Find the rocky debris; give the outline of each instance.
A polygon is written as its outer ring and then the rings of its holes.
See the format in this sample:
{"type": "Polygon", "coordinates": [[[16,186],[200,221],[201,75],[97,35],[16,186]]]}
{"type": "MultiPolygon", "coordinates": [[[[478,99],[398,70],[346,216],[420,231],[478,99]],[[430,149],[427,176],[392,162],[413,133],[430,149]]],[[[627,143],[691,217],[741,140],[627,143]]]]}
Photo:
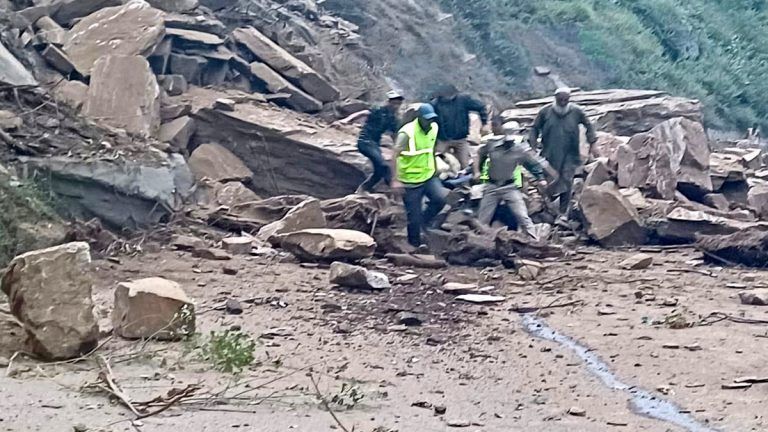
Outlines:
{"type": "MultiPolygon", "coordinates": [[[[642,90],[609,89],[594,91],[577,91],[572,94],[572,102],[581,105],[590,119],[594,122],[598,130],[607,132],[620,136],[632,136],[639,133],[647,132],[657,125],[667,120],[678,117],[682,117],[695,122],[701,122],[703,118],[700,101],[668,96],[662,92],[642,90]]],[[[553,97],[518,102],[515,108],[502,112],[504,119],[517,121],[525,125],[531,125],[540,109],[546,105],[552,103],[553,97]]]]}
{"type": "Polygon", "coordinates": [[[219,98],[214,101],[213,109],[226,112],[234,112],[237,104],[234,100],[226,98],[219,98]]]}
{"type": "Polygon", "coordinates": [[[649,267],[653,264],[653,257],[647,254],[639,253],[641,254],[636,254],[622,261],[619,265],[620,268],[627,270],[641,270],[645,269],[649,267]]]}
{"type": "Polygon", "coordinates": [[[374,228],[374,222],[380,227],[389,225],[394,217],[388,210],[392,210],[391,203],[384,194],[355,194],[322,201],[321,206],[329,228],[335,228],[352,229],[364,232],[371,232],[374,228]]]}
{"type": "Polygon", "coordinates": [[[23,119],[12,112],[8,111],[0,111],[0,130],[4,130],[6,131],[11,130],[15,130],[23,126],[23,119]]]}
{"type": "Polygon", "coordinates": [[[195,237],[183,235],[175,235],[171,238],[170,245],[176,249],[186,251],[190,251],[196,249],[201,249],[206,247],[206,243],[202,239],[195,237]]]}
{"type": "Polygon", "coordinates": [[[174,150],[181,152],[186,151],[188,145],[195,130],[195,126],[193,118],[186,117],[181,117],[161,125],[159,136],[160,141],[167,142],[172,146],[174,150]]]}
{"type": "Polygon", "coordinates": [[[197,126],[194,143],[218,143],[236,155],[254,172],[262,173],[270,180],[257,182],[253,186],[256,193],[261,195],[302,194],[311,195],[321,199],[335,198],[352,193],[366,177],[367,161],[357,152],[354,135],[342,133],[332,128],[313,127],[310,118],[298,117],[294,113],[262,104],[241,104],[233,114],[210,109],[202,109],[194,116],[197,126]],[[323,188],[317,188],[318,181],[323,182],[323,188]]]}
{"type": "Polygon", "coordinates": [[[203,144],[195,149],[192,153],[189,159],[189,164],[190,168],[198,180],[205,178],[220,182],[233,181],[247,181],[253,179],[253,172],[235,155],[225,148],[217,144],[203,144]]]}
{"type": "Polygon", "coordinates": [[[655,230],[656,236],[666,242],[677,243],[694,243],[700,235],[726,235],[753,228],[764,230],[768,230],[768,224],[764,223],[740,221],[712,215],[702,211],[694,211],[680,207],[673,209],[664,219],[650,219],[646,224],[655,230]]]}
{"type": "Polygon", "coordinates": [[[172,212],[179,209],[187,197],[191,196],[194,180],[186,163],[181,155],[163,155],[160,163],[148,163],[117,161],[84,161],[72,158],[60,157],[36,158],[20,158],[20,162],[52,179],[51,184],[53,191],[60,195],[70,211],[86,220],[97,217],[111,226],[133,230],[140,227],[153,226],[172,212]]]}
{"type": "Polygon", "coordinates": [[[44,50],[41,52],[41,56],[52,66],[58,71],[64,75],[68,75],[75,71],[75,66],[63,51],[55,45],[51,44],[46,46],[44,50]]]}
{"type": "Polygon", "coordinates": [[[263,226],[278,220],[285,216],[293,207],[310,198],[307,196],[303,196],[288,195],[274,197],[259,201],[245,202],[235,205],[227,209],[218,208],[207,216],[210,222],[228,229],[237,229],[248,232],[258,232],[263,226]]]}
{"type": "Polygon", "coordinates": [[[441,288],[444,294],[454,295],[475,294],[481,294],[480,289],[477,284],[472,284],[453,282],[449,282],[444,284],[441,288]]]}
{"type": "Polygon", "coordinates": [[[427,236],[427,243],[431,252],[453,265],[482,266],[499,259],[499,254],[496,249],[495,238],[487,234],[478,234],[468,231],[456,231],[431,230],[427,236]]]}
{"type": "Polygon", "coordinates": [[[741,292],[740,291],[739,296],[741,303],[745,305],[764,306],[768,306],[768,289],[759,289],[757,290],[741,292]]]}
{"type": "Polygon", "coordinates": [[[180,95],[184,93],[188,90],[188,84],[184,76],[180,75],[159,75],[157,78],[158,83],[166,92],[170,96],[176,96],[180,95]]]}
{"type": "Polygon", "coordinates": [[[372,256],[376,248],[376,244],[373,238],[366,234],[358,231],[338,229],[308,229],[278,236],[280,246],[302,260],[315,261],[332,261],[336,260],[349,261],[355,261],[372,256]]]}
{"type": "Polygon", "coordinates": [[[233,40],[243,47],[254,57],[261,61],[293,83],[297,85],[307,93],[321,102],[332,102],[339,98],[339,91],[329,83],[315,71],[303,62],[292,55],[254,28],[249,27],[237,29],[231,33],[233,40]]]}
{"type": "Polygon", "coordinates": [[[315,199],[311,198],[300,203],[289,211],[282,219],[271,223],[260,229],[257,238],[263,241],[268,241],[274,236],[307,229],[318,228],[326,228],[327,224],[326,219],[321,206],[321,202],[315,199]]]}
{"type": "Polygon", "coordinates": [[[187,12],[191,11],[195,9],[199,6],[199,0],[147,0],[153,7],[169,12],[187,12]]]}
{"type": "Polygon", "coordinates": [[[586,229],[590,237],[605,247],[645,244],[647,238],[647,232],[641,224],[639,215],[635,209],[623,195],[610,184],[598,186],[589,186],[584,188],[579,202],[586,229]]]}
{"type": "MultiPolygon", "coordinates": [[[[90,76],[98,60],[105,56],[148,56],[163,37],[165,30],[162,11],[153,8],[146,2],[139,0],[131,0],[120,6],[103,8],[79,21],[67,34],[63,49],[82,76],[90,76]]],[[[130,80],[132,73],[126,70],[114,70],[109,78],[113,81],[127,78],[130,80]]]]}
{"type": "Polygon", "coordinates": [[[675,118],[661,123],[648,132],[633,136],[628,143],[618,148],[618,183],[620,187],[636,187],[646,191],[660,199],[673,199],[678,188],[687,195],[702,196],[713,191],[713,187],[709,172],[710,154],[707,136],[701,124],[682,118],[675,118]]]}
{"type": "Polygon", "coordinates": [[[146,59],[136,56],[122,56],[108,55],[100,58],[94,63],[87,99],[83,108],[83,115],[115,127],[124,129],[128,132],[143,136],[155,136],[160,128],[160,89],[146,59]]]}
{"type": "Polygon", "coordinates": [[[316,99],[295,86],[265,64],[258,62],[250,63],[250,72],[254,80],[258,82],[259,86],[264,88],[273,94],[284,93],[290,96],[285,100],[285,105],[297,111],[310,113],[319,112],[322,108],[322,103],[316,99]]]}
{"type": "Polygon", "coordinates": [[[241,315],[243,312],[243,308],[242,304],[238,301],[234,299],[228,299],[225,303],[225,310],[227,314],[232,315],[241,315]]]}
{"type": "Polygon", "coordinates": [[[76,111],[79,111],[85,103],[88,97],[88,86],[80,81],[71,81],[63,80],[52,89],[52,94],[55,100],[61,103],[68,105],[76,111]]]}
{"type": "Polygon", "coordinates": [[[18,87],[22,87],[26,86],[33,87],[38,85],[37,81],[30,71],[0,42],[0,84],[18,87]]]}
{"type": "Polygon", "coordinates": [[[760,218],[764,220],[768,220],[768,185],[760,185],[750,188],[748,194],[748,205],[755,210],[760,218]]]}
{"type": "Polygon", "coordinates": [[[564,252],[562,246],[553,243],[549,241],[543,236],[538,239],[534,239],[527,235],[516,231],[503,230],[498,232],[494,240],[494,246],[497,254],[500,259],[504,259],[510,257],[537,259],[556,258],[563,256],[564,252]]]}
{"type": "Polygon", "coordinates": [[[371,290],[383,290],[391,287],[388,277],[384,274],[380,272],[371,271],[363,267],[340,262],[332,262],[330,269],[330,273],[329,277],[330,283],[346,287],[371,290]]]}
{"type": "Polygon", "coordinates": [[[192,110],[191,105],[182,103],[172,103],[162,102],[160,113],[162,122],[166,122],[191,114],[192,110]]]}
{"type": "Polygon", "coordinates": [[[391,253],[386,255],[386,258],[396,266],[424,268],[431,269],[440,269],[448,267],[448,262],[430,255],[414,254],[399,254],[391,253]]]}
{"type": "Polygon", "coordinates": [[[234,255],[249,255],[253,247],[253,237],[229,237],[222,240],[222,246],[224,250],[234,255]]]}
{"type": "Polygon", "coordinates": [[[586,410],[582,408],[578,407],[572,407],[568,409],[568,414],[578,417],[585,417],[586,415],[586,410]]]}
{"type": "Polygon", "coordinates": [[[589,172],[584,182],[584,186],[599,186],[607,181],[611,181],[614,177],[614,173],[609,167],[608,160],[602,158],[584,168],[589,172]]]}
{"type": "Polygon", "coordinates": [[[214,187],[215,202],[222,206],[230,207],[234,207],[244,203],[259,201],[262,199],[240,182],[229,182],[224,184],[216,183],[214,187]]]}
{"type": "Polygon", "coordinates": [[[2,289],[9,299],[11,311],[22,324],[28,336],[28,342],[33,352],[46,360],[71,359],[89,352],[97,346],[99,330],[94,313],[94,303],[92,297],[92,283],[88,269],[91,260],[89,244],[82,242],[75,242],[23,254],[13,259],[2,278],[2,289]]]}
{"type": "Polygon", "coordinates": [[[152,277],[133,281],[120,283],[115,291],[114,308],[112,315],[113,324],[115,333],[123,338],[135,339],[178,340],[185,336],[193,334],[195,330],[195,323],[194,304],[177,282],[157,277],[152,277]]]}
{"type": "Polygon", "coordinates": [[[224,250],[212,248],[197,248],[192,251],[192,255],[197,258],[215,261],[227,261],[232,259],[232,256],[224,250]]]}
{"type": "MultiPolygon", "coordinates": [[[[753,228],[729,235],[721,236],[707,236],[701,237],[697,244],[697,248],[706,252],[711,260],[713,256],[727,261],[753,267],[763,268],[768,261],[768,231],[754,228],[753,228]]],[[[723,264],[723,262],[712,259],[718,264],[723,264]]]]}

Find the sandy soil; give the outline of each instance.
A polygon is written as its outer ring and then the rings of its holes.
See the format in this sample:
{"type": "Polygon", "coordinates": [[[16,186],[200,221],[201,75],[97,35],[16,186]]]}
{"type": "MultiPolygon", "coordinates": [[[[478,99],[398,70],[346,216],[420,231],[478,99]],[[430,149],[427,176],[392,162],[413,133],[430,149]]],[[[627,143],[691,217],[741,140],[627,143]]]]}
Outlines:
{"type": "Polygon", "coordinates": [[[256,363],[238,378],[213,371],[193,355],[184,355],[185,343],[140,343],[110,339],[97,354],[109,359],[120,386],[136,401],[148,400],[194,383],[201,387],[196,400],[134,423],[129,411],[103,394],[86,387],[97,380],[96,356],[76,364],[43,365],[19,356],[0,378],[0,431],[71,431],[75,425],[103,431],[169,431],[180,426],[192,431],[308,431],[343,430],[321,405],[308,374],[318,380],[321,394],[328,399],[340,392],[343,383],[355,385],[365,397],[351,409],[333,408],[341,423],[350,431],[610,431],[681,431],[686,430],[765,431],[765,405],[768,383],[741,390],[725,390],[720,387],[742,376],[768,376],[763,360],[768,353],[768,327],[723,321],[711,325],[680,329],[652,323],[679,313],[693,323],[717,310],[739,317],[768,319],[768,308],[739,305],[738,290],[759,287],[767,273],[694,265],[700,254],[691,249],[652,251],[654,266],[645,270],[620,270],[618,263],[634,253],[584,249],[565,259],[547,262],[537,282],[521,282],[516,274],[502,268],[480,269],[454,268],[438,271],[396,269],[381,261],[368,263],[388,273],[393,280],[409,271],[419,277],[383,293],[353,292],[328,285],[326,269],[253,257],[238,257],[226,263],[195,259],[186,253],[161,250],[117,262],[94,261],[100,315],[106,319],[114,286],[118,281],[158,275],[181,282],[197,303],[198,330],[202,333],[238,325],[259,340],[256,363]],[[523,306],[564,305],[540,311],[538,317],[560,332],[591,348],[619,380],[677,404],[700,423],[701,429],[686,428],[635,413],[629,391],[608,388],[569,347],[527,334],[516,309],[523,306]],[[438,290],[442,280],[493,285],[508,301],[493,306],[458,303],[438,290]],[[398,327],[399,311],[412,311],[423,319],[421,327],[398,327]],[[227,315],[222,306],[228,298],[240,299],[246,309],[242,315],[227,315]],[[239,269],[237,276],[223,275],[223,266],[239,269]],[[414,405],[446,407],[445,414],[414,405]],[[568,414],[571,409],[584,410],[584,417],[568,414]]]}

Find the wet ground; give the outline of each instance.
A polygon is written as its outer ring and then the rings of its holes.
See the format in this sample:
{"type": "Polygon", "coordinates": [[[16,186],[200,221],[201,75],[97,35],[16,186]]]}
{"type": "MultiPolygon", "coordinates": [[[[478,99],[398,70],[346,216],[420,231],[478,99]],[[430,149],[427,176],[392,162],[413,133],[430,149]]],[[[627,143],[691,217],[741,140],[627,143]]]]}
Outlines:
{"type": "Polygon", "coordinates": [[[536,281],[521,281],[516,273],[502,268],[429,270],[394,268],[383,262],[370,262],[395,280],[411,279],[382,293],[354,292],[330,286],[326,269],[254,257],[238,257],[228,262],[204,261],[182,252],[159,251],[115,262],[94,261],[100,316],[107,317],[112,291],[118,281],[159,275],[180,282],[197,303],[198,329],[201,333],[238,326],[258,340],[255,364],[238,377],[216,372],[193,354],[184,354],[190,344],[129,342],[110,339],[92,358],[76,364],[41,365],[18,356],[0,379],[0,431],[71,431],[77,425],[104,431],[167,431],[181,426],[191,431],[445,431],[764,431],[768,383],[741,389],[727,389],[737,378],[767,376],[768,326],[733,322],[745,318],[768,319],[768,308],[740,305],[737,292],[762,286],[768,273],[703,265],[695,249],[647,250],[655,262],[646,270],[620,270],[618,263],[636,252],[611,252],[587,248],[555,261],[546,262],[536,281]],[[87,384],[98,381],[97,355],[109,361],[119,385],[135,401],[147,401],[173,390],[199,385],[196,397],[157,415],[133,422],[129,410],[87,384]],[[508,298],[504,303],[489,305],[461,304],[439,290],[444,281],[476,283],[508,298]],[[232,297],[244,305],[243,315],[228,315],[222,305],[232,297]],[[402,312],[415,314],[423,324],[407,328],[398,324],[402,312]],[[330,404],[338,423],[319,400],[345,399],[347,407],[330,404]],[[225,266],[239,271],[234,277],[222,273],[225,266]],[[703,320],[715,311],[725,314],[703,320]],[[363,396],[360,401],[350,402],[355,394],[363,396]],[[533,311],[523,317],[517,310],[533,311]]]}

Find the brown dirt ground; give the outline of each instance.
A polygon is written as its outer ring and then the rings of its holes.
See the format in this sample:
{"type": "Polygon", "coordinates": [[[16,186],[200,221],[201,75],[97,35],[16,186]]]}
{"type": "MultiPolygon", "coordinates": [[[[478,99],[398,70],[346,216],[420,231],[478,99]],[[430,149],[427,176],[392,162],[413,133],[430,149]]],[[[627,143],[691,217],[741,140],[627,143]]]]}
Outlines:
{"type": "MultiPolygon", "coordinates": [[[[765,284],[765,272],[692,265],[701,255],[693,249],[653,250],[654,265],[646,270],[620,270],[617,263],[633,253],[583,248],[565,259],[548,262],[538,282],[522,282],[515,273],[501,268],[478,269],[456,268],[440,271],[410,270],[419,276],[414,282],[380,293],[354,292],[333,287],[327,283],[327,270],[257,257],[239,257],[224,263],[195,259],[186,253],[159,249],[137,256],[93,263],[100,317],[107,318],[113,290],[118,281],[159,275],[181,282],[197,303],[198,329],[202,333],[238,325],[257,338],[268,329],[281,328],[286,336],[259,339],[256,364],[238,378],[211,371],[209,366],[184,353],[184,343],[137,343],[111,339],[96,353],[110,359],[118,382],[134,400],[147,400],[194,382],[202,386],[197,405],[184,405],[132,424],[129,412],[100,393],[84,390],[83,385],[96,380],[98,369],[93,359],[75,364],[42,365],[19,356],[0,378],[0,394],[9,395],[0,399],[0,431],[69,431],[81,423],[91,430],[165,432],[181,425],[191,431],[309,431],[342,430],[320,406],[306,371],[311,367],[323,394],[330,398],[346,383],[355,383],[366,396],[354,409],[334,411],[346,428],[358,431],[611,431],[684,431],[679,427],[633,413],[627,392],[610,389],[588,371],[581,360],[566,348],[527,334],[514,307],[559,304],[580,299],[580,305],[545,310],[540,314],[551,326],[594,350],[622,382],[643,388],[678,404],[700,421],[722,431],[765,431],[765,406],[768,384],[757,384],[746,390],[723,390],[721,385],[741,376],[768,376],[763,358],[768,354],[768,327],[727,322],[676,330],[650,323],[678,313],[694,321],[716,310],[743,317],[768,319],[768,308],[739,305],[737,291],[765,284]],[[437,290],[440,280],[471,282],[494,286],[508,301],[492,307],[457,303],[437,290]],[[394,327],[400,309],[421,313],[425,324],[402,331],[394,327]],[[227,298],[238,298],[246,308],[241,316],[226,315],[221,306],[227,298]],[[212,394],[227,389],[225,396],[247,390],[241,399],[202,404],[212,394]],[[411,405],[423,401],[448,408],[445,416],[411,405]],[[573,406],[587,411],[583,418],[567,414],[573,406]],[[236,277],[222,274],[223,266],[240,269],[236,277]],[[463,430],[448,426],[458,420],[473,424],[463,430]],[[662,306],[666,299],[677,299],[677,307],[662,306]],[[638,301],[635,291],[644,290],[646,298],[638,301]],[[707,274],[674,272],[679,269],[694,270],[707,274]],[[728,288],[727,284],[743,284],[746,288],[728,288]],[[699,351],[684,348],[698,343],[699,351]],[[673,342],[679,349],[663,348],[673,342]]],[[[408,271],[372,261],[394,279],[408,271]]]]}

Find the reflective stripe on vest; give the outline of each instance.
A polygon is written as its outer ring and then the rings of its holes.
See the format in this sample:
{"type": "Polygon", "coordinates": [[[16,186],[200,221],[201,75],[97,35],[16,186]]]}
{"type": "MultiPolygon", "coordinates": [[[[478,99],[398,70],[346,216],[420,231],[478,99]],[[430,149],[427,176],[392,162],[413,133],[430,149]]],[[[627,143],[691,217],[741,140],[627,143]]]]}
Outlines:
{"type": "Polygon", "coordinates": [[[438,124],[432,123],[431,129],[425,133],[421,128],[417,119],[401,127],[399,133],[405,133],[409,138],[408,146],[400,152],[397,161],[397,174],[398,180],[404,183],[421,183],[427,181],[435,175],[436,169],[434,150],[438,132],[438,124]]]}

